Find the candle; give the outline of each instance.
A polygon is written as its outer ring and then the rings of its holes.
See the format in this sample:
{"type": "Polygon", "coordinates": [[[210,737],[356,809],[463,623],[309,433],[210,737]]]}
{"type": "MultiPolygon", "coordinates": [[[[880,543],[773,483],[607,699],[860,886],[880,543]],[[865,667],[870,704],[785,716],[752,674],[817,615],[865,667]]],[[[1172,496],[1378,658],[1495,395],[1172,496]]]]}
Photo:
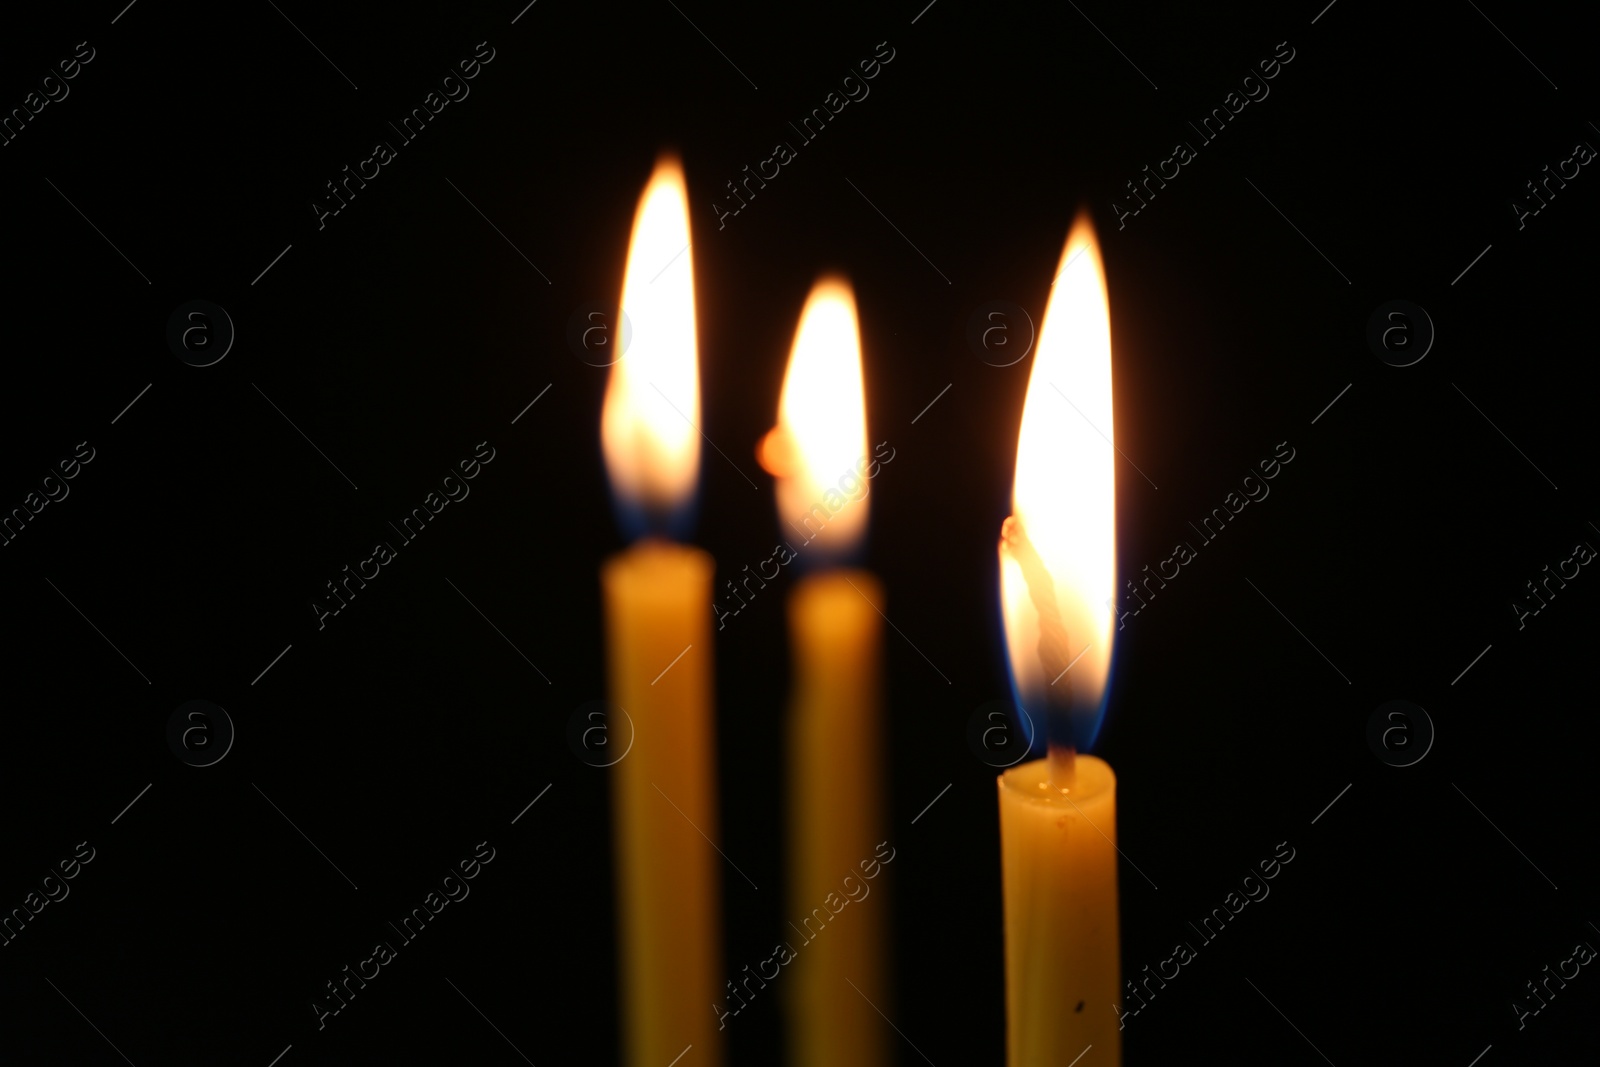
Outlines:
{"type": "Polygon", "coordinates": [[[884,888],[865,879],[864,870],[878,870],[873,850],[883,839],[881,704],[882,584],[868,572],[839,566],[860,550],[867,524],[869,480],[878,470],[868,451],[859,336],[853,293],[844,279],[824,276],[813,287],[797,329],[780,401],[777,427],[762,442],[762,463],[775,477],[782,534],[797,548],[798,566],[810,568],[787,601],[793,656],[793,690],[788,722],[789,878],[786,906],[797,934],[785,989],[792,1063],[796,1067],[865,1067],[889,1062],[888,1034],[877,1011],[887,1009],[886,930],[890,915],[882,903],[851,908],[884,888]]]}
{"type": "Polygon", "coordinates": [[[610,696],[633,724],[633,746],[611,771],[617,889],[624,1061],[632,1067],[664,1067],[693,1046],[696,1066],[720,1067],[723,1049],[709,1007],[720,992],[719,873],[712,844],[717,838],[710,612],[714,566],[708,554],[659,537],[685,525],[692,504],[700,452],[698,376],[688,213],[682,171],[675,159],[662,158],[641,198],[631,236],[621,307],[632,328],[631,344],[610,370],[602,418],[602,447],[623,523],[651,535],[605,562],[602,575],[610,696]]]}
{"type": "Polygon", "coordinates": [[[1010,769],[998,778],[1006,954],[1008,1061],[1010,1067],[1063,1067],[1093,1046],[1092,1064],[1120,1064],[1118,1016],[1120,982],[1114,773],[1104,761],[1079,753],[1092,745],[1103,713],[1112,652],[1115,581],[1115,493],[1109,312],[1102,264],[1088,213],[1083,212],[1069,234],[1034,356],[1018,439],[1012,515],[1004,524],[999,549],[1003,614],[1012,677],[1020,707],[1049,738],[1048,756],[1010,769]]]}

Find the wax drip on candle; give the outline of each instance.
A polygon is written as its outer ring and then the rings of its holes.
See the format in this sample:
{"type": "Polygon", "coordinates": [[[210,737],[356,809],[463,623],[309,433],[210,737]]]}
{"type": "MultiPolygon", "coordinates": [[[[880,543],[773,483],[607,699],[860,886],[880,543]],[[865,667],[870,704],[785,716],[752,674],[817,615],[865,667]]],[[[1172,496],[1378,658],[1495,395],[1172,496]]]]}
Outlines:
{"type": "Polygon", "coordinates": [[[1075,749],[1070,730],[1071,680],[1063,678],[1069,666],[1067,634],[1056,599],[1053,580],[1017,516],[1008,516],[1001,527],[1002,543],[1019,565],[1032,602],[1038,614],[1039,638],[1036,649],[1045,676],[1054,679],[1045,693],[1049,786],[1066,793],[1075,782],[1075,749]],[[1054,687],[1057,681],[1065,681],[1064,689],[1057,691],[1054,687]]]}

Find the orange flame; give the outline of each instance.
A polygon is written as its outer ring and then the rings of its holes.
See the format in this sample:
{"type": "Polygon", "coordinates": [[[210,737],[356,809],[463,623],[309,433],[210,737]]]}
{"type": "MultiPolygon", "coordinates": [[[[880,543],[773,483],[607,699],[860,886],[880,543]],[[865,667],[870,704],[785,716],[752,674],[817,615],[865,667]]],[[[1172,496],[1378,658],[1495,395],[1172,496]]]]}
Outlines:
{"type": "Polygon", "coordinates": [[[1070,231],[1044,319],[1028,386],[1018,440],[1013,493],[1013,514],[1000,547],[1002,607],[1012,675],[1024,707],[1068,700],[1075,711],[1100,711],[1111,664],[1116,577],[1114,448],[1109,305],[1102,262],[1089,214],[1083,211],[1070,231]]]}
{"type": "Polygon", "coordinates": [[[666,154],[659,161],[639,201],[632,230],[620,308],[632,328],[632,343],[612,366],[604,400],[601,431],[603,453],[613,488],[619,500],[650,513],[666,513],[682,507],[692,499],[700,458],[700,407],[691,241],[684,175],[678,159],[666,154]]]}
{"type": "Polygon", "coordinates": [[[787,527],[811,539],[824,556],[842,556],[858,546],[867,525],[867,482],[862,460],[868,455],[862,363],[855,301],[849,283],[839,276],[824,276],[815,283],[803,310],[792,347],[780,401],[777,427],[762,441],[762,465],[777,478],[778,518],[787,527]]]}

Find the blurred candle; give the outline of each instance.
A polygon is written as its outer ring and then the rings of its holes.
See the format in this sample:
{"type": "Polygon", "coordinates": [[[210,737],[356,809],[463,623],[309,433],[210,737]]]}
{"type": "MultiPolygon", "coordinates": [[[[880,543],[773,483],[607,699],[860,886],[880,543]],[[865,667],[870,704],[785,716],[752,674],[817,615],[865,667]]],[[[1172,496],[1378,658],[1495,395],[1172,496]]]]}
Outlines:
{"type": "Polygon", "coordinates": [[[1064,1067],[1093,1046],[1086,1064],[1119,1065],[1120,978],[1114,773],[1104,761],[1078,753],[1091,745],[1100,725],[1111,663],[1115,585],[1115,495],[1109,309],[1102,265],[1089,216],[1083,212],[1070,233],[1045,316],[1027,390],[1017,448],[1012,515],[1004,524],[999,547],[1002,607],[1011,671],[1019,704],[1034,725],[1049,734],[1048,756],[1008,770],[997,779],[1000,812],[1007,988],[1009,1067],[1064,1067]]]}
{"type": "Polygon", "coordinates": [[[826,276],[816,283],[802,312],[782,390],[777,427],[762,441],[762,465],[776,477],[780,529],[806,569],[787,602],[793,658],[793,691],[788,723],[789,880],[786,906],[796,933],[792,974],[783,978],[793,1067],[875,1067],[889,1062],[888,1034],[875,1007],[888,1011],[886,952],[889,912],[884,903],[850,907],[886,890],[883,883],[865,879],[863,862],[877,873],[874,851],[882,836],[881,584],[872,574],[840,565],[860,551],[867,524],[869,477],[878,470],[868,451],[860,346],[854,297],[846,280],[826,276]]]}
{"type": "Polygon", "coordinates": [[[631,344],[611,369],[602,413],[601,446],[623,523],[651,534],[604,563],[602,576],[610,696],[633,726],[632,746],[611,771],[617,887],[624,1062],[631,1067],[666,1067],[693,1045],[695,1067],[721,1067],[723,1046],[709,1006],[720,993],[719,869],[711,842],[717,839],[710,613],[714,565],[710,555],[656,536],[683,523],[692,505],[699,461],[699,399],[692,261],[684,178],[676,159],[662,158],[641,198],[631,236],[621,306],[632,328],[631,344]]]}

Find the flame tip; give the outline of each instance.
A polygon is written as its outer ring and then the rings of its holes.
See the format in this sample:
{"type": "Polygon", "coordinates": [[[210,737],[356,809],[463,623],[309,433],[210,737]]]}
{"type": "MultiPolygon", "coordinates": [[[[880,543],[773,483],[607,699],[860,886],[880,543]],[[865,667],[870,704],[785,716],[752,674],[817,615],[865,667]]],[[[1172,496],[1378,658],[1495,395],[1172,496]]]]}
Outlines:
{"type": "Polygon", "coordinates": [[[854,290],[848,277],[841,271],[828,271],[818,275],[808,291],[802,318],[814,305],[824,301],[837,300],[846,302],[854,314],[855,306],[854,290]]]}
{"type": "Polygon", "coordinates": [[[658,151],[652,168],[653,172],[668,171],[676,171],[682,174],[683,168],[683,156],[676,148],[666,147],[658,151]]]}

